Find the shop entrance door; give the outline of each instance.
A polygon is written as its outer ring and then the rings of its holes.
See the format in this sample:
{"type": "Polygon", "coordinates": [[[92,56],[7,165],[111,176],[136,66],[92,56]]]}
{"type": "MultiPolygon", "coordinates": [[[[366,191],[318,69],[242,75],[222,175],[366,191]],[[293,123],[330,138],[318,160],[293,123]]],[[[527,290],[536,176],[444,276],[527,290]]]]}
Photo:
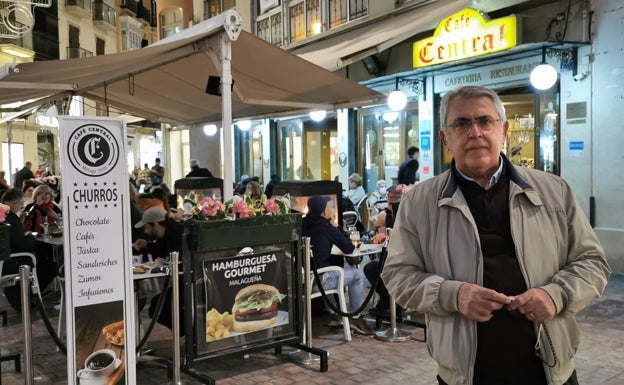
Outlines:
{"type": "Polygon", "coordinates": [[[280,171],[283,180],[332,180],[339,174],[337,143],[337,122],[335,118],[329,117],[319,123],[308,120],[295,120],[280,122],[278,126],[279,135],[280,171]]]}
{"type": "Polygon", "coordinates": [[[525,167],[533,168],[556,174],[560,173],[559,161],[560,157],[559,132],[559,92],[543,92],[535,94],[531,92],[516,92],[521,90],[511,90],[507,92],[501,90],[500,95],[504,105],[509,125],[506,142],[503,151],[513,164],[525,167]]]}
{"type": "Polygon", "coordinates": [[[375,191],[377,180],[385,180],[388,187],[397,183],[398,168],[407,155],[407,149],[411,146],[419,146],[418,117],[417,103],[409,104],[404,111],[391,111],[387,109],[360,109],[359,122],[358,148],[362,149],[360,156],[362,160],[361,165],[363,180],[363,185],[367,193],[375,191]]]}

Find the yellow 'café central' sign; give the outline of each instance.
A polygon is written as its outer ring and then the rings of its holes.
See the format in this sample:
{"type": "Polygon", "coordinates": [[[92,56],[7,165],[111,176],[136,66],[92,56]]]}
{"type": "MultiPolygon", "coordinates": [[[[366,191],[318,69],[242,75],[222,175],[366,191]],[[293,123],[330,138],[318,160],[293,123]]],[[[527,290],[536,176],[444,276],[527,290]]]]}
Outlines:
{"type": "Polygon", "coordinates": [[[508,49],[517,45],[516,37],[517,32],[515,15],[505,17],[493,20],[486,20],[481,13],[473,9],[467,8],[443,20],[437,27],[432,37],[418,41],[413,46],[413,67],[418,68],[474,57],[508,49]]]}

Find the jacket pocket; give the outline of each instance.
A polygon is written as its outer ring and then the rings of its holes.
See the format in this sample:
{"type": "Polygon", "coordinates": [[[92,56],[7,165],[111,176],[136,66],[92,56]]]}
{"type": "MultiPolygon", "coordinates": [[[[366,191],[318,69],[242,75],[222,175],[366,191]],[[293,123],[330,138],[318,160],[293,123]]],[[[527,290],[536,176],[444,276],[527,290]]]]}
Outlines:
{"type": "Polygon", "coordinates": [[[578,326],[574,317],[559,317],[544,325],[544,329],[540,335],[540,341],[541,347],[540,351],[543,362],[549,366],[556,362],[556,366],[560,366],[563,363],[567,362],[573,358],[577,350],[580,339],[580,332],[578,326]]]}

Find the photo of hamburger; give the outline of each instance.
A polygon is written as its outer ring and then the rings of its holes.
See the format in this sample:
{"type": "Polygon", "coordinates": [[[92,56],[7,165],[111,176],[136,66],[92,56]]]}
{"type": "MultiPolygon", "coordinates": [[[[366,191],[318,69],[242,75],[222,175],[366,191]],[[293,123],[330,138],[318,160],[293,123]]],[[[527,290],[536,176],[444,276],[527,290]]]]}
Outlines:
{"type": "Polygon", "coordinates": [[[264,284],[254,284],[243,288],[235,295],[235,302],[232,308],[232,313],[234,316],[233,331],[238,332],[248,332],[272,326],[277,323],[278,309],[278,304],[286,295],[281,294],[276,287],[264,284]]]}

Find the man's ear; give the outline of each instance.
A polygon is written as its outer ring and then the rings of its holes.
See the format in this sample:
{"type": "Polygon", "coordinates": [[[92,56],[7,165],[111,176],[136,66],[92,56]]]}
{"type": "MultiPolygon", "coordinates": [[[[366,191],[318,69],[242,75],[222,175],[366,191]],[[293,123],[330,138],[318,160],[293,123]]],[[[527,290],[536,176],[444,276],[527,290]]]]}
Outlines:
{"type": "Polygon", "coordinates": [[[446,135],[444,131],[440,130],[439,133],[440,138],[445,148],[448,150],[447,140],[446,135]]]}

